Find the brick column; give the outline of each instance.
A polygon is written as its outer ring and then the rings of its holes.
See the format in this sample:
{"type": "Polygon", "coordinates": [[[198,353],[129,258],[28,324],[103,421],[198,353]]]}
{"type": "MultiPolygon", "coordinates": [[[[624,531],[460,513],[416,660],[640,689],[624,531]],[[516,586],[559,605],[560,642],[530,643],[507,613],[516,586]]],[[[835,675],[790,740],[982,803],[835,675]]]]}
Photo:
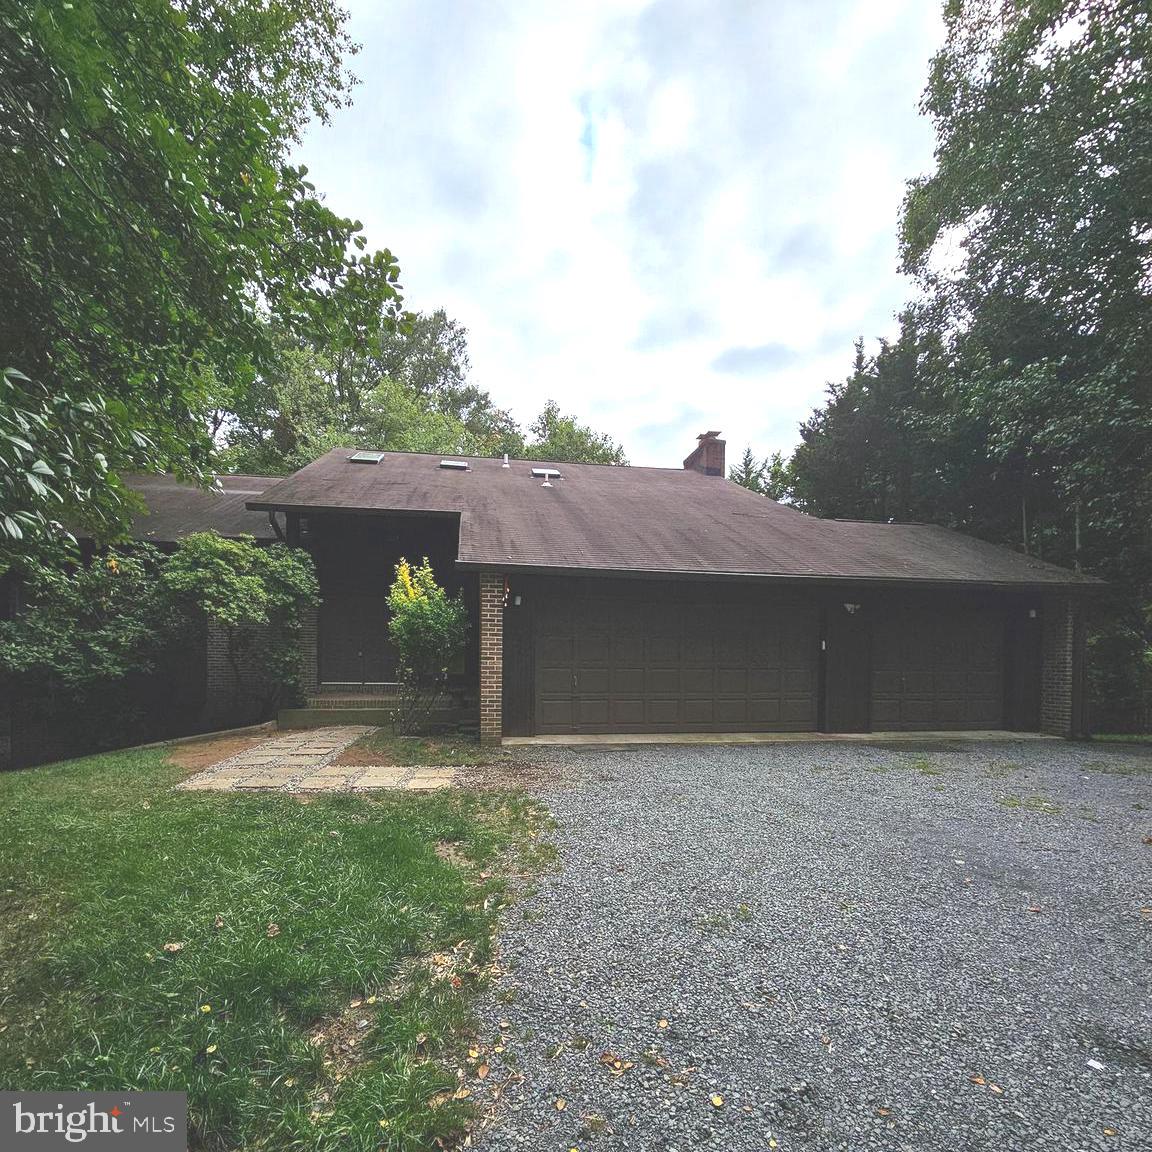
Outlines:
{"type": "Polygon", "coordinates": [[[504,578],[501,573],[481,572],[479,577],[480,587],[479,611],[480,689],[480,737],[483,744],[500,744],[502,737],[503,624],[504,600],[504,578]]]}
{"type": "Polygon", "coordinates": [[[300,650],[300,687],[302,695],[306,698],[318,692],[318,609],[315,605],[302,609],[299,634],[300,650]]]}
{"type": "Polygon", "coordinates": [[[1080,735],[1077,693],[1082,690],[1076,662],[1082,653],[1082,645],[1078,644],[1076,612],[1072,600],[1067,597],[1050,597],[1043,602],[1042,639],[1041,732],[1070,739],[1080,735]]]}

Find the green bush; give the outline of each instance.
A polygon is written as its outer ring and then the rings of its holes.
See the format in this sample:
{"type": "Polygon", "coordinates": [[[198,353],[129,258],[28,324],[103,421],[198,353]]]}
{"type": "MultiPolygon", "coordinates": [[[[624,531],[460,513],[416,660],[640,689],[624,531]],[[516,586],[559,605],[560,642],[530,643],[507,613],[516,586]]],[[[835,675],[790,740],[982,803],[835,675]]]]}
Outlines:
{"type": "Polygon", "coordinates": [[[415,568],[402,558],[395,568],[396,575],[387,597],[390,612],[389,633],[397,652],[399,678],[401,686],[401,708],[396,723],[397,730],[403,733],[415,732],[422,728],[446,683],[449,670],[462,656],[467,639],[468,625],[467,611],[459,596],[451,598],[437,582],[427,558],[415,568]]]}

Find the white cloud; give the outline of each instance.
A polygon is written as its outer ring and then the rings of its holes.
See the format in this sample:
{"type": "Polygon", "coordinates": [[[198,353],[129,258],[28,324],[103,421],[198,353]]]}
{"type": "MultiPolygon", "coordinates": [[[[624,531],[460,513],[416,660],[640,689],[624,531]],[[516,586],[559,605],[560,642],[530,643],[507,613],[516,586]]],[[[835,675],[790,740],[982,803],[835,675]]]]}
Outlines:
{"type": "Polygon", "coordinates": [[[915,111],[930,56],[941,34],[935,5],[925,0],[799,0],[747,5],[732,0],[493,5],[426,0],[380,5],[353,4],[352,33],[365,47],[353,66],[362,79],[355,105],[309,135],[300,155],[335,209],[363,220],[371,245],[390,247],[400,258],[410,308],[444,308],[469,328],[475,380],[526,423],[549,397],[622,441],[634,463],[676,465],[705,426],[723,428],[734,448],[790,449],[798,423],[819,400],[826,382],[847,373],[854,336],[887,333],[910,288],[896,275],[896,226],[904,179],[930,166],[932,133],[915,111]]]}

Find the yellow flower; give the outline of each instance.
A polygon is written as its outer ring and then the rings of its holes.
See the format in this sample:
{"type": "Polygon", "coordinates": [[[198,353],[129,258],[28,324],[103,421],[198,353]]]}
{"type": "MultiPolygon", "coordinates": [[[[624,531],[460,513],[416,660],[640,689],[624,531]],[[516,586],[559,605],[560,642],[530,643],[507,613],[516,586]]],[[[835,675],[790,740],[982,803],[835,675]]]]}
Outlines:
{"type": "Polygon", "coordinates": [[[205,1014],[210,1013],[212,1009],[210,1004],[202,1004],[200,1007],[200,1012],[205,1014]]]}

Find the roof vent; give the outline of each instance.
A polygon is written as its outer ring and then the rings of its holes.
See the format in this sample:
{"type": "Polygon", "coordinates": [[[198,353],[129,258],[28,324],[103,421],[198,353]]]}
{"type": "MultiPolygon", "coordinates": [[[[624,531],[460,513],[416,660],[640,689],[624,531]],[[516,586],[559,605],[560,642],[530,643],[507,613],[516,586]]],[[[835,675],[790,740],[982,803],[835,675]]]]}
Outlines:
{"type": "Polygon", "coordinates": [[[501,467],[505,469],[510,468],[510,465],[508,453],[504,452],[501,467]]]}
{"type": "Polygon", "coordinates": [[[376,451],[357,451],[348,457],[348,462],[356,464],[378,464],[383,460],[385,453],[376,451]]]}
{"type": "Polygon", "coordinates": [[[531,471],[532,476],[536,478],[542,478],[548,481],[561,478],[561,474],[558,469],[544,467],[540,468],[533,468],[531,471]]]}
{"type": "Polygon", "coordinates": [[[469,470],[469,466],[467,462],[462,460],[442,459],[439,464],[440,469],[455,470],[460,471],[469,470]]]}

